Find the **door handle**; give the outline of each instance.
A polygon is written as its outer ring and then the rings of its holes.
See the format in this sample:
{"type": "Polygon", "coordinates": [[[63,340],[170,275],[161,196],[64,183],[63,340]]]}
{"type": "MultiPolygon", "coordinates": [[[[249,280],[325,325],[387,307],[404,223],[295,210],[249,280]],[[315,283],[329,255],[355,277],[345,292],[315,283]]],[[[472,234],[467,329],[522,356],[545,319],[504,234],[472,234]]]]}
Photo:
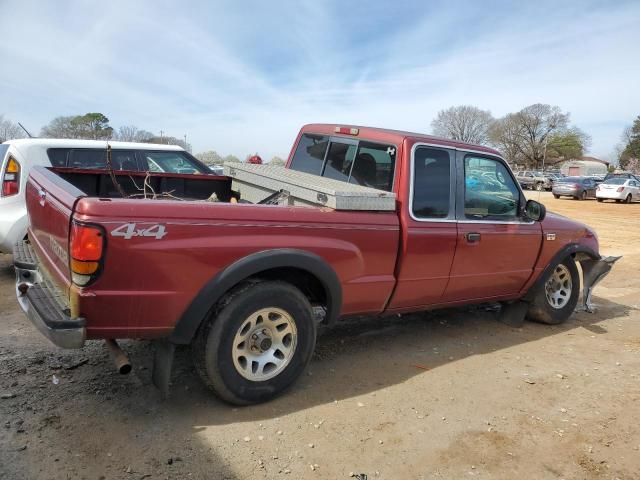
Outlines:
{"type": "Polygon", "coordinates": [[[480,241],[481,237],[481,234],[476,232],[470,232],[465,234],[465,237],[468,243],[475,243],[480,241]]]}
{"type": "Polygon", "coordinates": [[[39,202],[41,206],[43,206],[45,205],[46,195],[46,191],[40,189],[38,190],[39,202]]]}

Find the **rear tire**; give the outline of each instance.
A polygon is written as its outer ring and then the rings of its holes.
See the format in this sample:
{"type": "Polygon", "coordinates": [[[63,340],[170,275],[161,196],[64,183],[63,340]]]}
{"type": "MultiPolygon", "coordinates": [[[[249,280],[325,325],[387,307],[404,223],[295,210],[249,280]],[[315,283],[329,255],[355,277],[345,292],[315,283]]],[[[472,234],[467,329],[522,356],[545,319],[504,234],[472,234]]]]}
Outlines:
{"type": "Polygon", "coordinates": [[[581,282],[577,267],[573,258],[569,256],[554,266],[550,274],[540,286],[537,291],[527,313],[527,318],[537,322],[554,325],[565,322],[572,314],[578,302],[581,286],[581,282]]]}
{"type": "Polygon", "coordinates": [[[536,190],[539,191],[544,191],[544,187],[543,183],[537,183],[535,187],[536,190]]]}
{"type": "Polygon", "coordinates": [[[603,199],[601,198],[597,198],[597,202],[603,202],[603,199]]]}
{"type": "Polygon", "coordinates": [[[553,195],[555,199],[559,199],[560,197],[560,195],[553,194],[553,195]]]}
{"type": "Polygon", "coordinates": [[[580,196],[579,200],[583,201],[587,199],[587,192],[583,190],[580,195],[580,196]]]}
{"type": "Polygon", "coordinates": [[[301,376],[312,356],[315,347],[316,329],[309,300],[291,284],[279,281],[246,282],[232,291],[222,300],[217,309],[203,325],[199,331],[193,345],[194,364],[204,383],[225,401],[238,405],[246,405],[268,401],[285,391],[301,376]]]}
{"type": "Polygon", "coordinates": [[[627,204],[630,204],[632,201],[632,195],[630,194],[629,193],[625,199],[625,203],[627,204]]]}

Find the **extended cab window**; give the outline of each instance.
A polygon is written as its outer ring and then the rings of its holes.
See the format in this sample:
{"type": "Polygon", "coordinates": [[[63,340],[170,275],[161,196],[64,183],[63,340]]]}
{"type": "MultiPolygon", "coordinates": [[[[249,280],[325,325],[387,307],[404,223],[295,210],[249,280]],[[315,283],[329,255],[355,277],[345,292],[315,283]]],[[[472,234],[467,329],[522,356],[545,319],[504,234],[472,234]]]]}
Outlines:
{"type": "Polygon", "coordinates": [[[464,203],[464,214],[467,219],[479,219],[509,221],[517,219],[520,194],[519,190],[504,164],[498,160],[468,155],[464,161],[465,190],[464,203]]]}
{"type": "Polygon", "coordinates": [[[300,140],[290,165],[290,169],[322,176],[333,179],[382,190],[392,191],[396,156],[396,147],[392,145],[374,143],[353,138],[332,137],[312,134],[303,134],[300,140]]]}
{"type": "Polygon", "coordinates": [[[449,151],[425,147],[418,147],[415,151],[413,161],[413,193],[411,206],[413,215],[418,218],[445,218],[449,216],[450,206],[451,176],[451,160],[449,151]]]}
{"type": "Polygon", "coordinates": [[[303,134],[300,139],[299,143],[291,163],[290,168],[299,171],[319,175],[321,174],[326,151],[329,143],[329,137],[323,135],[303,134]]]}

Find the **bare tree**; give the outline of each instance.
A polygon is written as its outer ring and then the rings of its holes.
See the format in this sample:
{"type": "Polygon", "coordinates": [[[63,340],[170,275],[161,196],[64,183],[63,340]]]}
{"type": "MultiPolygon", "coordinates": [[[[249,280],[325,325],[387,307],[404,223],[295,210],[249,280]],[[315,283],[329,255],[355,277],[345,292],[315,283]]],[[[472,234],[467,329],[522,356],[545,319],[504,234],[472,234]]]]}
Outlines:
{"type": "Polygon", "coordinates": [[[4,119],[4,115],[0,115],[0,143],[8,140],[21,138],[25,138],[26,134],[24,132],[18,125],[8,119],[4,119]]]}
{"type": "Polygon", "coordinates": [[[559,139],[561,135],[571,136],[573,142],[578,141],[580,150],[584,149],[588,136],[579,131],[572,131],[568,130],[570,114],[562,112],[559,107],[545,104],[535,104],[524,108],[518,112],[509,114],[497,121],[491,130],[490,135],[492,143],[503,152],[509,162],[523,164],[528,168],[539,168],[546,154],[549,143],[554,138],[559,139]]]}
{"type": "Polygon", "coordinates": [[[120,128],[114,136],[114,139],[121,141],[134,142],[145,142],[154,136],[152,133],[132,125],[118,127],[120,128]]]}
{"type": "Polygon", "coordinates": [[[280,157],[279,156],[275,156],[270,160],[269,164],[271,165],[280,166],[284,166],[286,163],[286,161],[280,157]]]}
{"type": "Polygon", "coordinates": [[[469,143],[482,144],[487,144],[489,140],[489,129],[494,121],[494,119],[489,111],[485,111],[473,106],[466,105],[462,105],[439,111],[436,118],[431,123],[432,131],[435,135],[451,139],[469,143]]]}
{"type": "Polygon", "coordinates": [[[222,157],[215,151],[212,150],[208,151],[202,152],[195,154],[195,157],[202,162],[208,165],[218,165],[222,163],[222,157]]]}

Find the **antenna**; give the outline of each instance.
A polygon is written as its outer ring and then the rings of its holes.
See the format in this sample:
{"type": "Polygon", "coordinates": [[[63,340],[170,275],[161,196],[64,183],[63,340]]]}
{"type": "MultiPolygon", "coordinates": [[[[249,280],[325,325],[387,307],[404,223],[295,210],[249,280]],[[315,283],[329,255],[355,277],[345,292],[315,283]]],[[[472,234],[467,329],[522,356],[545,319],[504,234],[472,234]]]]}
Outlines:
{"type": "Polygon", "coordinates": [[[17,122],[20,127],[24,130],[29,137],[30,138],[34,138],[26,128],[19,122],[17,122]]]}

